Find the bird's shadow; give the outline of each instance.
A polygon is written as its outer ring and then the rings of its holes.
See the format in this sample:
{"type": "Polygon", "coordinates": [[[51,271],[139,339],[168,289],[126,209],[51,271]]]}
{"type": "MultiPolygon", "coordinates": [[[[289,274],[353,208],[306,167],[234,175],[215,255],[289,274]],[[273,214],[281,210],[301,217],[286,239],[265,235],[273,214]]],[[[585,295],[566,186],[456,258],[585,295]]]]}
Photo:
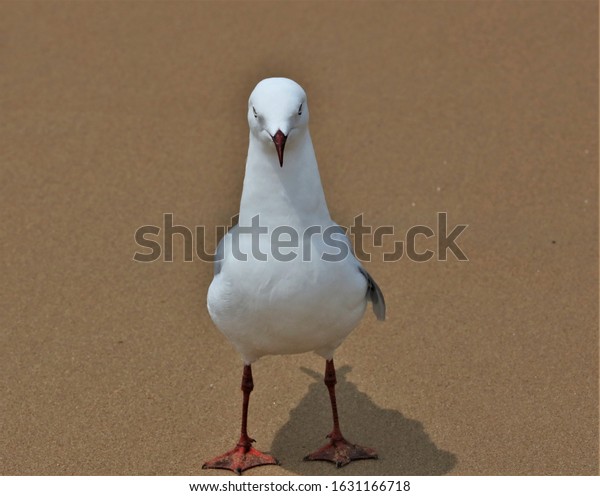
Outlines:
{"type": "Polygon", "coordinates": [[[270,450],[286,469],[301,475],[441,475],[449,472],[456,464],[456,455],[438,448],[427,435],[421,422],[406,417],[398,411],[378,407],[366,394],[359,391],[357,387],[345,378],[351,369],[348,365],[338,369],[336,391],[342,431],[349,441],[367,447],[375,448],[379,456],[379,460],[363,460],[354,462],[338,470],[329,462],[303,461],[304,456],[326,443],[325,435],[331,430],[331,412],[328,394],[321,375],[302,366],[302,371],[315,379],[301,402],[291,411],[289,420],[276,434],[270,450]]]}

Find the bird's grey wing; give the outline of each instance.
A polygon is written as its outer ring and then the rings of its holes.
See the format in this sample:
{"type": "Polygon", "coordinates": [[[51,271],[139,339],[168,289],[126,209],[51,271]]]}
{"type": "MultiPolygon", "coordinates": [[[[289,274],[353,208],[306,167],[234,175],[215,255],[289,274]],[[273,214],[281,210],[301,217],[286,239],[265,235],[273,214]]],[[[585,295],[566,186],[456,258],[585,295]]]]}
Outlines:
{"type": "Polygon", "coordinates": [[[374,314],[376,315],[377,319],[381,321],[385,320],[386,310],[386,306],[384,296],[380,288],[376,282],[364,268],[360,267],[358,268],[362,274],[367,280],[368,284],[367,291],[367,295],[368,299],[372,302],[373,310],[374,314]]]}
{"type": "Polygon", "coordinates": [[[224,261],[224,250],[225,238],[233,233],[238,228],[237,224],[231,228],[223,237],[218,244],[214,259],[214,276],[218,275],[221,272],[224,261]]]}
{"type": "MultiPolygon", "coordinates": [[[[385,321],[386,307],[384,296],[379,286],[366,270],[362,266],[358,265],[358,268],[361,273],[367,280],[368,285],[367,288],[367,297],[372,303],[374,313],[379,321],[385,321]]],[[[351,242],[345,233],[344,228],[340,227],[341,231],[340,239],[346,243],[353,256],[354,256],[354,250],[351,242]]],[[[359,264],[358,260],[356,264],[359,264]]]]}

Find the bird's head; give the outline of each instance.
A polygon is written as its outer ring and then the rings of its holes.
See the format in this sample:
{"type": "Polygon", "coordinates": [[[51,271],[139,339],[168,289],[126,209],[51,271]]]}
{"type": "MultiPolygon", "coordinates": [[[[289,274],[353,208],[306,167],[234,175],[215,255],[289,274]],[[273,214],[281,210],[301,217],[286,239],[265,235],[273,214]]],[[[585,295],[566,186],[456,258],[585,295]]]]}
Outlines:
{"type": "Polygon", "coordinates": [[[300,85],[290,79],[282,78],[268,78],[259,82],[251,94],[248,103],[248,120],[251,133],[269,146],[273,146],[277,154],[280,166],[283,167],[284,151],[287,141],[292,141],[306,131],[308,123],[308,109],[305,92],[300,85]]]}

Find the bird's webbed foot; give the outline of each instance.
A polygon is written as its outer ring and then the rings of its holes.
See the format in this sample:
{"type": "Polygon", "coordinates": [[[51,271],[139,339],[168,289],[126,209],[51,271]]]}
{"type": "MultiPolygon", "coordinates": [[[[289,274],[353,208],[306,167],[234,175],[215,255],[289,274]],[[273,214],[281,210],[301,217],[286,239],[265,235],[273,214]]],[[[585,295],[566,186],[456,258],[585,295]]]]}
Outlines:
{"type": "Polygon", "coordinates": [[[304,458],[305,461],[328,461],[334,463],[339,468],[348,464],[352,461],[367,459],[377,459],[378,455],[373,449],[353,444],[349,442],[339,433],[334,432],[327,436],[330,440],[328,443],[304,458]]]}
{"type": "Polygon", "coordinates": [[[251,468],[263,465],[278,465],[278,461],[273,457],[259,451],[252,447],[253,439],[246,437],[242,437],[236,447],[229,451],[203,464],[202,469],[223,469],[230,470],[241,476],[242,472],[251,468]]]}

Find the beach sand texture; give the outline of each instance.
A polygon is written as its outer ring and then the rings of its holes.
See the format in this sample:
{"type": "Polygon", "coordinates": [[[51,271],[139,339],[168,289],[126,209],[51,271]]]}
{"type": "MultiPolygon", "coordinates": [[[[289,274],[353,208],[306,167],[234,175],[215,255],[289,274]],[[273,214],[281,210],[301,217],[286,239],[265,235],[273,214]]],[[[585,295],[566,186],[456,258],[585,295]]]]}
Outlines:
{"type": "MultiPolygon", "coordinates": [[[[481,475],[598,474],[598,2],[461,2],[326,3],[57,3],[1,2],[0,7],[2,112],[0,186],[1,231],[0,338],[1,403],[0,474],[225,475],[199,469],[204,461],[234,446],[239,432],[241,360],[210,320],[204,303],[213,267],[199,260],[184,263],[181,236],[175,241],[173,262],[136,263],[134,233],[142,225],[162,225],[164,213],[173,213],[175,223],[191,227],[225,225],[238,210],[247,146],[246,100],[255,83],[267,76],[286,76],[301,83],[309,95],[312,135],[332,218],[348,226],[359,213],[370,226],[394,225],[396,241],[414,224],[437,228],[437,212],[447,212],[449,226],[469,224],[457,242],[470,260],[460,263],[450,252],[447,261],[385,263],[377,246],[367,267],[383,289],[388,303],[388,321],[377,322],[371,312],[336,354],[341,425],[349,440],[378,449],[380,460],[353,463],[339,471],[331,464],[302,462],[302,457],[322,444],[330,426],[328,396],[322,381],[323,361],[314,354],[265,358],[255,364],[249,426],[257,448],[273,453],[282,464],[254,469],[248,475],[339,475],[428,474],[481,475]]],[[[418,250],[435,249],[436,239],[418,238],[418,250]]],[[[212,235],[205,248],[215,249],[212,235]]]]}

